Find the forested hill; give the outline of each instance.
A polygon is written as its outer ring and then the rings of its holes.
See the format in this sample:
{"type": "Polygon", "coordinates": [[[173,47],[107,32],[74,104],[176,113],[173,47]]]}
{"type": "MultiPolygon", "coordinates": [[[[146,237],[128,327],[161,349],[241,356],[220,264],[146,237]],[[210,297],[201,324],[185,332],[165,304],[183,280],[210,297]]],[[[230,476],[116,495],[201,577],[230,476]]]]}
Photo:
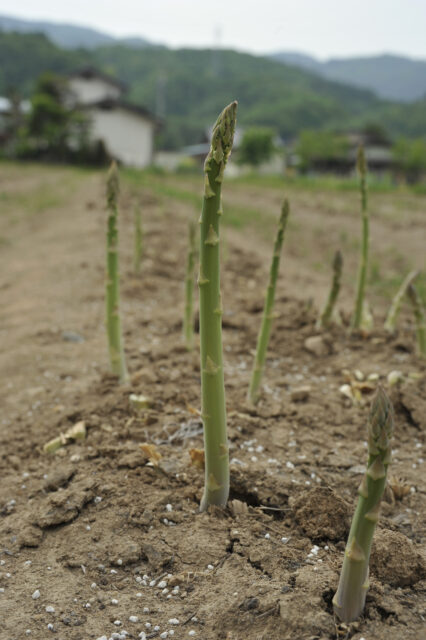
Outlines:
{"type": "Polygon", "coordinates": [[[295,137],[302,129],[346,129],[368,123],[379,123],[388,128],[392,135],[426,135],[425,101],[406,105],[386,102],[375,97],[373,93],[327,80],[307,71],[283,64],[269,59],[231,51],[192,50],[186,49],[175,51],[163,48],[135,49],[120,45],[106,46],[91,50],[62,50],[40,34],[0,33],[0,96],[13,88],[29,96],[35,79],[42,71],[49,70],[64,74],[83,66],[91,65],[113,75],[129,85],[129,100],[145,105],[155,112],[157,103],[165,107],[165,125],[162,135],[162,145],[168,148],[199,142],[206,125],[210,125],[223,105],[236,98],[240,101],[239,122],[244,125],[264,125],[272,127],[284,138],[295,137]]]}

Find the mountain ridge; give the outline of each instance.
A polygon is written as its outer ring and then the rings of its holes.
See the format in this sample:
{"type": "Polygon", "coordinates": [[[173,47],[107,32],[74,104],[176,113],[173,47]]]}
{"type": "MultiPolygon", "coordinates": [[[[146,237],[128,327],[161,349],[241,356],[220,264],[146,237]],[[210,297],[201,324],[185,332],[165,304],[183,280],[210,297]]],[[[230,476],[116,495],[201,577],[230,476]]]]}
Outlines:
{"type": "Polygon", "coordinates": [[[333,57],[323,61],[307,54],[290,51],[273,53],[270,57],[274,60],[309,70],[328,79],[358,87],[372,90],[381,98],[403,102],[411,102],[424,98],[426,94],[426,59],[414,58],[388,53],[371,56],[358,56],[346,58],[333,57]]]}
{"type": "Polygon", "coordinates": [[[29,33],[42,33],[48,37],[56,45],[66,49],[73,49],[82,48],[93,49],[99,46],[122,43],[129,47],[140,48],[151,46],[162,46],[160,45],[155,45],[145,38],[137,36],[127,36],[122,38],[118,38],[112,35],[92,27],[64,22],[53,22],[46,20],[27,20],[6,15],[0,15],[0,31],[6,32],[29,33]]]}

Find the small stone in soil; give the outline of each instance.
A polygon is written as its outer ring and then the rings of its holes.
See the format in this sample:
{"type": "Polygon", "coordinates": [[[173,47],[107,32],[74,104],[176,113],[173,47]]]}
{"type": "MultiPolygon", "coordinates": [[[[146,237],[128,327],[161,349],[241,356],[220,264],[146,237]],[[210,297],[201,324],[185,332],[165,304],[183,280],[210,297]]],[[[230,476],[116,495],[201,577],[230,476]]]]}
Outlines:
{"type": "Polygon", "coordinates": [[[38,589],[34,591],[32,595],[32,599],[36,600],[37,599],[40,597],[40,592],[38,589]]]}
{"type": "Polygon", "coordinates": [[[130,617],[129,615],[129,621],[133,623],[137,623],[138,621],[138,617],[136,616],[131,615],[130,617]]]}
{"type": "Polygon", "coordinates": [[[54,613],[55,611],[54,607],[52,606],[46,606],[46,609],[45,609],[47,613],[54,613]]]}

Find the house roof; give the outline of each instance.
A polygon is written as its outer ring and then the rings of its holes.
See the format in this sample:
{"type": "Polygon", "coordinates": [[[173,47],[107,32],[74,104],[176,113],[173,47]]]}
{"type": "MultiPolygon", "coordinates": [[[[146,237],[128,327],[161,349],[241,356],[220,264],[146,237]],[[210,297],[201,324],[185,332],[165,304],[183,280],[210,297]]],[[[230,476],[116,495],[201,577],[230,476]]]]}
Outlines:
{"type": "Polygon", "coordinates": [[[163,122],[148,110],[144,107],[130,103],[120,99],[114,99],[108,98],[86,105],[86,108],[91,109],[95,108],[106,111],[117,109],[119,108],[149,120],[159,129],[163,124],[163,122]]]}
{"type": "Polygon", "coordinates": [[[100,79],[109,84],[119,89],[123,92],[127,91],[127,86],[123,83],[114,77],[104,73],[94,67],[88,66],[72,72],[69,76],[71,78],[83,78],[88,80],[96,78],[100,79]]]}

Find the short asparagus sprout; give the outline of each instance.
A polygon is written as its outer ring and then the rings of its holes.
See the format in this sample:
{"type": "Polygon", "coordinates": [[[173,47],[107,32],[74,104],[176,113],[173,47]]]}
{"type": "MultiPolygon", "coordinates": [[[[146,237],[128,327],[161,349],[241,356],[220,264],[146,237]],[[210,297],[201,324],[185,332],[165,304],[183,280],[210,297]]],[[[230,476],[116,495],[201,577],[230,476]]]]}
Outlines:
{"type": "Polygon", "coordinates": [[[260,396],[259,390],[264,368],[274,314],[273,315],[276,286],[280,262],[281,251],[289,212],[289,204],[287,198],[283,203],[276,236],[275,240],[267,290],[265,300],[262,320],[258,336],[256,352],[248,394],[248,398],[249,402],[256,403],[260,396]]]}
{"type": "Polygon", "coordinates": [[[396,328],[396,322],[400,309],[403,299],[407,293],[408,288],[414,281],[418,275],[418,271],[411,271],[406,277],[399,288],[393,299],[386,318],[384,325],[385,330],[390,333],[394,333],[396,328]]]}
{"type": "Polygon", "coordinates": [[[412,305],[416,323],[416,328],[418,348],[420,355],[426,357],[426,313],[420,296],[415,286],[411,283],[407,289],[407,294],[412,305]]]}
{"type": "Polygon", "coordinates": [[[119,182],[117,164],[113,162],[108,173],[107,182],[107,206],[108,210],[107,237],[107,264],[106,287],[106,322],[111,368],[112,373],[119,377],[120,382],[125,382],[128,378],[123,346],[119,305],[118,237],[118,229],[117,224],[118,212],[117,203],[119,188],[119,182]]]}
{"type": "Polygon", "coordinates": [[[205,486],[200,508],[203,512],[210,505],[226,506],[229,494],[229,456],[227,434],[222,345],[222,309],[220,289],[219,232],[219,224],[222,213],[221,198],[221,186],[226,163],[232,148],[236,118],[237,102],[233,102],[225,108],[219,116],[213,129],[211,146],[204,165],[205,177],[204,196],[200,224],[200,270],[198,280],[199,287],[202,415],[204,430],[205,464],[205,486]]]}
{"type": "Polygon", "coordinates": [[[385,488],[388,466],[391,460],[391,440],[393,435],[394,417],[392,404],[382,388],[378,387],[371,407],[368,425],[368,459],[367,470],[358,490],[359,496],[357,505],[350,530],[342,567],[338,589],[333,599],[334,613],[345,623],[354,621],[362,614],[369,585],[369,562],[372,539],[379,516],[380,502],[385,488]]]}
{"type": "Polygon", "coordinates": [[[196,251],[196,224],[190,220],[188,228],[188,247],[185,282],[185,303],[183,331],[185,342],[188,350],[192,350],[194,345],[194,324],[193,303],[194,283],[195,279],[194,275],[195,271],[196,251]]]}
{"type": "Polygon", "coordinates": [[[337,250],[334,256],[332,265],[333,269],[333,276],[332,283],[327,302],[317,322],[317,329],[325,327],[329,325],[340,289],[343,264],[343,258],[340,250],[337,250]]]}
{"type": "Polygon", "coordinates": [[[141,263],[143,251],[143,239],[142,220],[141,211],[138,205],[134,210],[134,257],[133,255],[134,270],[136,274],[139,274],[141,269],[141,263]]]}
{"type": "Polygon", "coordinates": [[[360,180],[361,205],[362,219],[362,232],[361,253],[358,277],[355,307],[352,323],[352,329],[361,329],[366,282],[368,266],[369,236],[369,220],[367,204],[367,167],[363,145],[358,148],[357,168],[360,180]]]}

